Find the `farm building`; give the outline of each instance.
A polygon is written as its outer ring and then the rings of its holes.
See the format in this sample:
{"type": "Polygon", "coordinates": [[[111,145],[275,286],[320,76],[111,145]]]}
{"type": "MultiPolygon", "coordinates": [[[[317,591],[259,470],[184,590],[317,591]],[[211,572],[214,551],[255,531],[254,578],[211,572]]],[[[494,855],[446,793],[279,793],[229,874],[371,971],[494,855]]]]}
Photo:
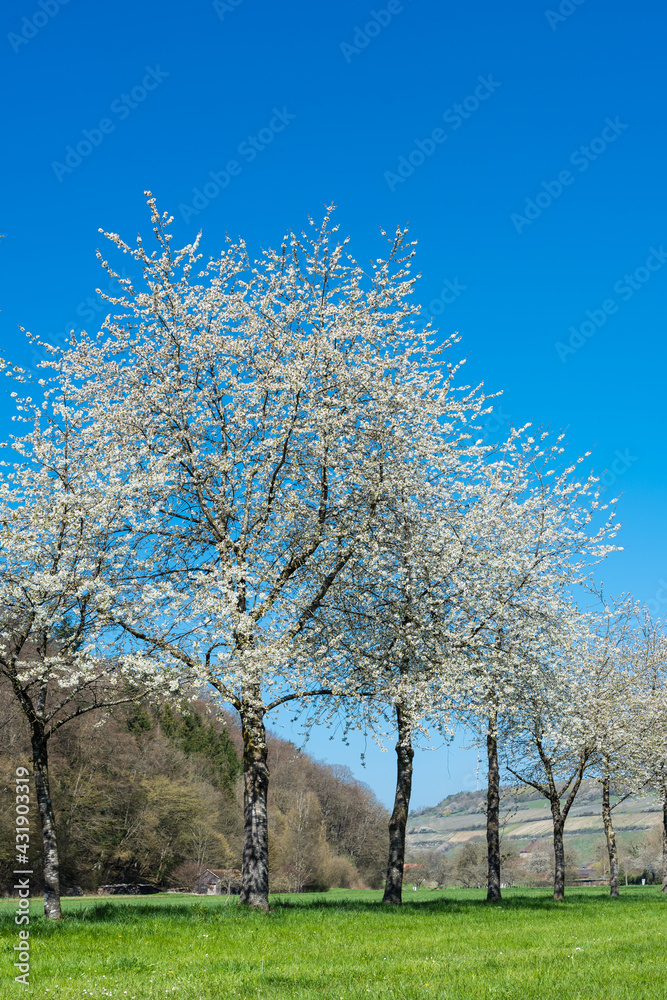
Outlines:
{"type": "Polygon", "coordinates": [[[241,871],[237,870],[220,870],[206,869],[198,878],[195,887],[195,892],[199,894],[230,894],[239,895],[241,888],[241,871]]]}

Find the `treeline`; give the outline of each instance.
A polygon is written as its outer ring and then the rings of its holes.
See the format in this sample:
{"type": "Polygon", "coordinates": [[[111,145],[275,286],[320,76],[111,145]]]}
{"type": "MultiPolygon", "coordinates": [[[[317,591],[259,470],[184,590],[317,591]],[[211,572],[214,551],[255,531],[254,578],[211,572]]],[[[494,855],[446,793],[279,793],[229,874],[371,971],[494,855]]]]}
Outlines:
{"type": "MultiPolygon", "coordinates": [[[[486,841],[480,837],[468,841],[448,851],[416,851],[409,853],[405,876],[406,885],[477,888],[487,888],[488,861],[486,841]]],[[[504,885],[539,888],[548,885],[554,877],[554,849],[547,839],[541,839],[522,849],[510,843],[503,846],[501,858],[501,880],[504,885]]],[[[662,838],[660,829],[654,828],[621,844],[619,851],[619,876],[621,884],[660,884],[662,880],[662,838]]],[[[577,879],[585,877],[606,882],[610,877],[605,837],[599,837],[593,848],[593,862],[582,869],[583,857],[577,847],[565,844],[565,879],[568,884],[576,883],[577,879]]]]}
{"type": "MultiPolygon", "coordinates": [[[[455,845],[452,841],[412,847],[407,856],[406,881],[419,887],[431,885],[485,888],[487,884],[488,858],[485,836],[486,818],[486,795],[477,791],[464,791],[447,796],[434,806],[414,811],[410,815],[414,825],[409,832],[415,833],[420,825],[438,817],[469,817],[465,827],[467,840],[455,845]]],[[[554,879],[554,859],[553,843],[541,834],[525,833],[519,842],[504,828],[520,809],[541,804],[542,796],[533,788],[525,786],[504,786],[501,790],[500,870],[502,883],[507,886],[542,887],[554,879]]],[[[663,870],[662,833],[660,827],[628,826],[627,813],[619,813],[616,837],[619,884],[661,883],[663,870]]],[[[607,842],[604,835],[592,836],[588,829],[565,839],[565,880],[571,884],[584,879],[608,881],[610,874],[607,842]]],[[[600,780],[583,779],[576,802],[591,807],[578,815],[598,815],[602,827],[604,795],[600,780]]],[[[635,796],[633,810],[655,812],[655,805],[635,796]]],[[[620,786],[613,808],[629,800],[632,789],[620,786]]]]}
{"type": "MultiPolygon", "coordinates": [[[[231,718],[214,714],[205,701],[192,704],[132,705],[111,712],[103,721],[87,714],[53,736],[50,763],[52,793],[61,858],[61,880],[64,894],[77,886],[89,893],[106,884],[143,882],[160,887],[192,888],[203,868],[241,868],[243,815],[239,757],[242,736],[231,718]]],[[[347,769],[318,763],[287,741],[270,736],[269,757],[272,779],[269,813],[272,884],[277,892],[380,885],[386,850],[387,812],[367,787],[356,781],[347,769]]],[[[15,767],[30,761],[30,748],[24,720],[8,710],[2,726],[4,736],[0,762],[3,807],[0,816],[0,893],[8,894],[14,881],[13,788],[15,767]]],[[[42,869],[39,818],[33,801],[30,867],[38,874],[42,869]]]]}
{"type": "MultiPolygon", "coordinates": [[[[485,840],[475,838],[467,841],[448,851],[422,851],[410,853],[405,875],[405,884],[420,887],[439,887],[487,888],[488,863],[487,848],[485,840]]],[[[504,886],[517,886],[540,887],[546,885],[553,877],[554,854],[548,842],[538,842],[529,852],[520,852],[512,846],[501,855],[501,881],[504,886]]],[[[569,848],[565,848],[566,880],[571,883],[577,873],[578,855],[569,848]]]]}

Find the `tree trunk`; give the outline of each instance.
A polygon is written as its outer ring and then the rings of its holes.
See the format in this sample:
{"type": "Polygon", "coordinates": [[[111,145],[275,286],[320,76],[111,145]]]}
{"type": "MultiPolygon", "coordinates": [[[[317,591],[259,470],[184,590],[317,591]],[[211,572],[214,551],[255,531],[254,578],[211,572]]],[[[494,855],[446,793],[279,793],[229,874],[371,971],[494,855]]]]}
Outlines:
{"type": "Polygon", "coordinates": [[[564,821],[560,818],[554,817],[553,831],[554,849],[554,901],[563,901],[565,897],[565,869],[564,846],[563,832],[564,828],[564,821]]]}
{"type": "Polygon", "coordinates": [[[487,889],[487,901],[501,900],[501,872],[499,816],[500,812],[500,782],[498,760],[497,735],[497,716],[495,712],[489,718],[487,737],[488,775],[487,802],[487,827],[486,831],[487,841],[488,866],[487,889]]]}
{"type": "Polygon", "coordinates": [[[610,800],[610,786],[609,777],[605,776],[602,783],[603,788],[602,803],[602,814],[606,838],[609,859],[610,873],[609,881],[610,887],[610,896],[616,898],[619,896],[619,871],[618,852],[615,835],[613,827],[610,800]]]}
{"type": "Polygon", "coordinates": [[[663,788],[663,813],[662,836],[662,854],[663,868],[662,891],[667,893],[667,784],[663,788]]]}
{"type": "Polygon", "coordinates": [[[54,813],[51,799],[48,768],[48,739],[45,734],[43,723],[35,721],[32,725],[31,737],[33,761],[33,770],[38,808],[42,831],[43,855],[43,874],[45,891],[44,913],[49,920],[59,920],[61,916],[59,869],[59,857],[54,813]]]}
{"type": "Polygon", "coordinates": [[[402,888],[405,853],[405,838],[411,790],[414,751],[411,742],[411,729],[404,706],[396,705],[396,713],[398,737],[396,745],[397,763],[397,783],[393,810],[389,824],[389,855],[383,903],[397,905],[402,905],[402,888]]]}
{"type": "Polygon", "coordinates": [[[269,874],[267,801],[269,778],[264,709],[253,706],[244,706],[241,712],[242,732],[243,737],[244,821],[242,875],[242,886],[239,903],[268,911],[269,874]]]}

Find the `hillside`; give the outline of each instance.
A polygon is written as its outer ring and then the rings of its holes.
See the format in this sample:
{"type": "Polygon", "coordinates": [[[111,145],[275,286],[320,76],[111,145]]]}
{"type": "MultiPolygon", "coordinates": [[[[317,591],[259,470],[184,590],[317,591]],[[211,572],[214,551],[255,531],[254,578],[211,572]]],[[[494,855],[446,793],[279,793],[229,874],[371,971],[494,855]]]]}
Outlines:
{"type": "MultiPolygon", "coordinates": [[[[63,890],[78,887],[90,892],[105,884],[142,882],[158,887],[192,887],[202,868],[241,868],[242,839],[241,735],[237,720],[205,700],[193,703],[166,703],[161,706],[120,707],[102,720],[87,714],[62,729],[50,741],[51,790],[56,815],[63,890]]],[[[338,887],[379,886],[386,865],[388,813],[369,788],[354,779],[346,768],[323,764],[276,735],[269,733],[269,832],[272,887],[281,891],[338,887]]],[[[31,759],[26,727],[7,692],[0,683],[0,725],[4,738],[0,755],[0,894],[10,891],[13,881],[14,855],[13,814],[8,792],[17,762],[31,759]]],[[[41,867],[39,826],[34,797],[31,806],[31,865],[37,873],[41,867]]]]}
{"type": "MultiPolygon", "coordinates": [[[[410,813],[406,843],[411,857],[428,852],[448,852],[465,844],[485,839],[485,798],[484,791],[459,793],[447,797],[435,806],[410,813]]],[[[548,801],[532,789],[503,788],[501,803],[502,852],[517,854],[534,847],[549,844],[552,836],[552,824],[548,801]]],[[[604,831],[601,813],[601,794],[599,784],[593,779],[584,781],[565,826],[566,845],[581,867],[589,866],[600,859],[604,842],[604,831]]],[[[658,833],[662,819],[662,804],[656,796],[632,796],[614,808],[613,820],[621,851],[631,852],[658,833]]]]}

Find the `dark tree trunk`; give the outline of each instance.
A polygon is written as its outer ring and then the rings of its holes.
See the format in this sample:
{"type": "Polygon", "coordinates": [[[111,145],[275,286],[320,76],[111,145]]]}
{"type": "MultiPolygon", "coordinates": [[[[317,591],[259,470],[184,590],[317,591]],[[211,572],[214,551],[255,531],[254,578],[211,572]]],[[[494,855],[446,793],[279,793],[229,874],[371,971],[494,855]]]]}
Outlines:
{"type": "Polygon", "coordinates": [[[616,841],[615,833],[612,822],[612,814],[610,802],[610,787],[609,777],[605,776],[602,783],[603,790],[602,801],[602,814],[607,844],[610,869],[610,896],[615,898],[619,896],[619,874],[618,851],[616,841]]]}
{"type": "Polygon", "coordinates": [[[48,768],[48,740],[41,722],[33,721],[31,736],[33,763],[33,770],[38,808],[42,831],[43,855],[43,874],[45,891],[44,913],[49,920],[59,920],[61,916],[59,869],[59,857],[54,813],[51,799],[48,768]]]}
{"type": "Polygon", "coordinates": [[[383,903],[397,905],[402,904],[402,888],[405,853],[405,839],[411,789],[414,751],[411,742],[411,728],[403,706],[396,705],[396,713],[398,737],[396,745],[397,763],[397,783],[393,810],[389,824],[389,855],[383,903]]]}
{"type": "Polygon", "coordinates": [[[264,710],[253,706],[243,708],[241,715],[243,741],[244,821],[242,875],[242,886],[239,903],[264,910],[268,910],[269,874],[267,801],[269,778],[264,710]]]}
{"type": "Polygon", "coordinates": [[[563,835],[564,825],[564,821],[554,815],[553,831],[554,851],[554,901],[563,901],[565,897],[565,872],[564,839],[563,835]]]}
{"type": "Polygon", "coordinates": [[[498,760],[497,733],[497,716],[494,712],[489,718],[487,737],[488,775],[487,802],[487,850],[488,858],[487,901],[501,900],[500,825],[499,821],[500,807],[500,782],[498,760]]]}
{"type": "Polygon", "coordinates": [[[662,854],[663,868],[662,891],[667,893],[667,785],[663,787],[663,813],[662,836],[662,854]]]}
{"type": "Polygon", "coordinates": [[[550,802],[553,826],[554,860],[554,900],[563,902],[565,895],[564,825],[578,793],[585,773],[591,759],[590,751],[585,747],[581,752],[577,768],[559,793],[554,775],[553,762],[544,750],[541,735],[538,730],[536,744],[547,778],[547,783],[536,782],[528,778],[522,778],[520,774],[510,769],[511,773],[519,780],[523,780],[544,795],[550,802]],[[570,789],[566,800],[561,808],[561,798],[564,794],[570,789]]]}

